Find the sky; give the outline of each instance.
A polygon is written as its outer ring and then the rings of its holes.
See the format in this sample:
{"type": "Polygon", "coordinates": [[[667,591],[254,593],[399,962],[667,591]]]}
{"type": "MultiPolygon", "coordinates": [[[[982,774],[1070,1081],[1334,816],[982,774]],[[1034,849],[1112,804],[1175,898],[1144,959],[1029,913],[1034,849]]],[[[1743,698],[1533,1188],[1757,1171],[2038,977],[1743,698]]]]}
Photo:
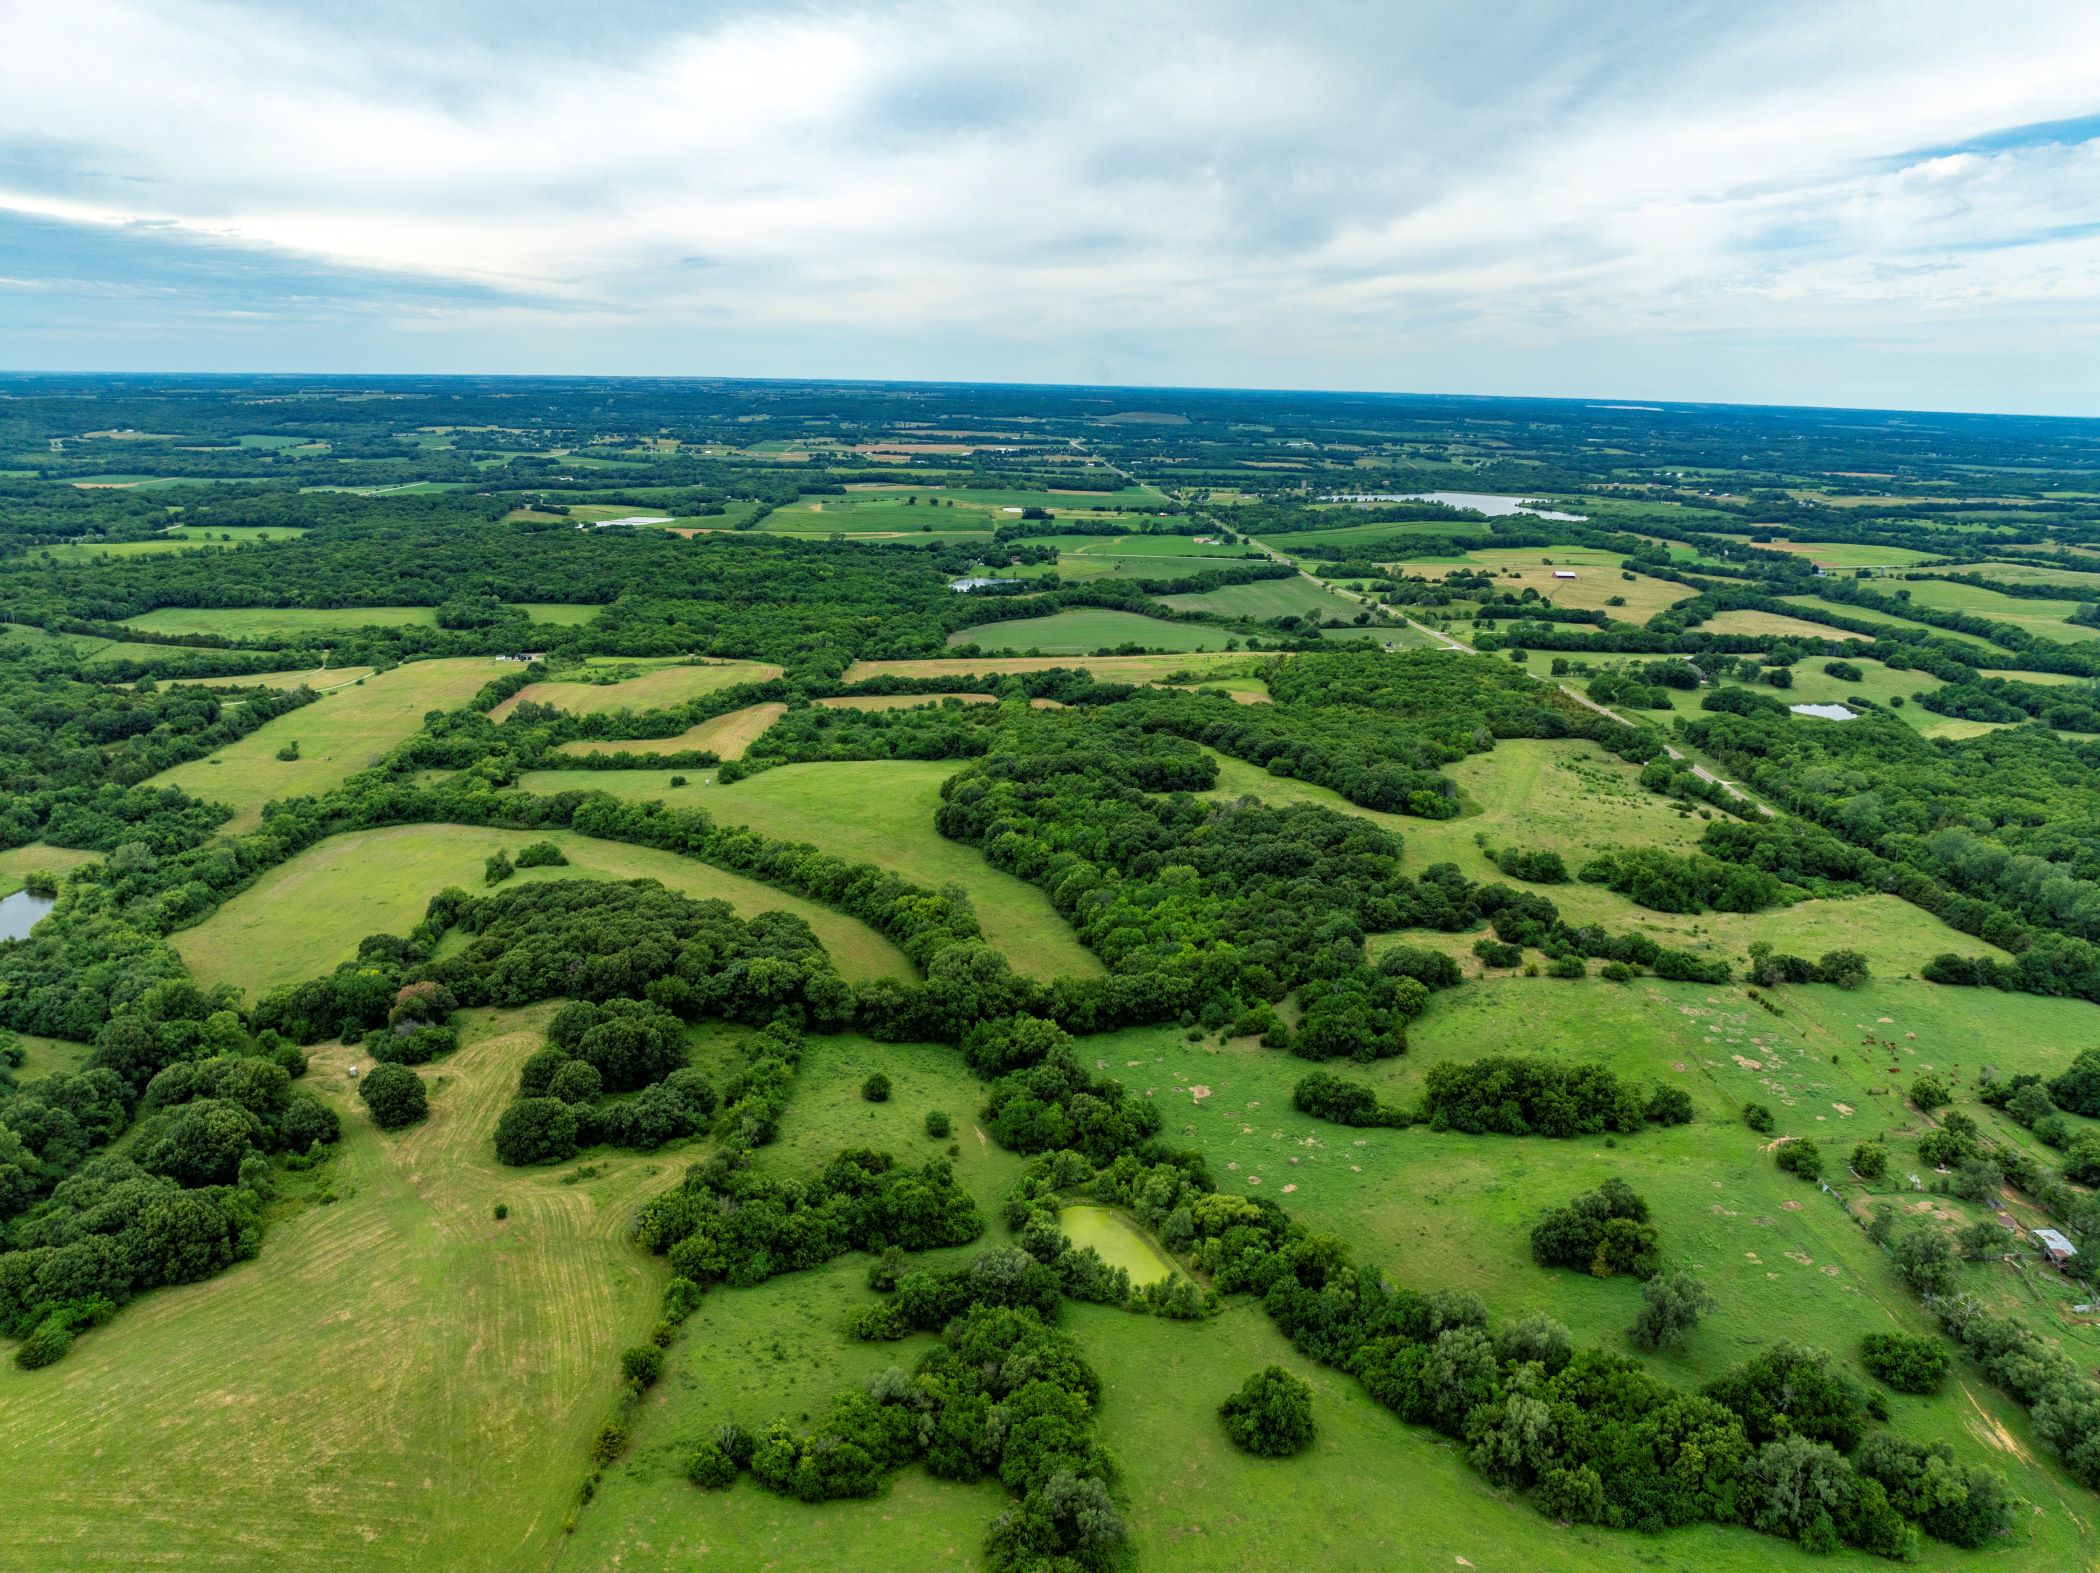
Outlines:
{"type": "Polygon", "coordinates": [[[0,0],[0,369],[612,373],[1355,389],[2100,414],[2100,4],[1633,0],[1112,3],[559,3],[538,0],[0,0]]]}

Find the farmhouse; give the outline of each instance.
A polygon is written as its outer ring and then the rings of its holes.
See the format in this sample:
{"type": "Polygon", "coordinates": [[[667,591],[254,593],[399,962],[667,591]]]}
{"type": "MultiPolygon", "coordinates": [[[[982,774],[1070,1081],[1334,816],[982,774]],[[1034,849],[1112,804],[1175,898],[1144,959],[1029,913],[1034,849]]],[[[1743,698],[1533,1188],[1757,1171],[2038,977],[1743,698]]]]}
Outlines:
{"type": "Polygon", "coordinates": [[[2035,1237],[2052,1263],[2059,1266],[2076,1254],[2076,1249],[2066,1236],[2053,1228],[2041,1228],[2034,1231],[2035,1237]]]}

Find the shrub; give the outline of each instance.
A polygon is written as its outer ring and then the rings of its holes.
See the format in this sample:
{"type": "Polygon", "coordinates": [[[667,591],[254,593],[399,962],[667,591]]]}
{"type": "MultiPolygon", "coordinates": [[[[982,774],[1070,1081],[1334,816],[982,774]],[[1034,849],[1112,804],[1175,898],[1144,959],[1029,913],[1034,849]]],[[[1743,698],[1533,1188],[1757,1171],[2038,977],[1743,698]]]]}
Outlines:
{"type": "Polygon", "coordinates": [[[566,1104],[552,1097],[527,1097],[513,1101],[498,1120],[494,1141],[499,1160],[508,1165],[521,1166],[561,1161],[576,1154],[578,1126],[575,1112],[566,1104]]]}
{"type": "Polygon", "coordinates": [[[1805,1179],[1814,1180],[1820,1179],[1822,1171],[1822,1160],[1819,1146],[1813,1139],[1799,1138],[1784,1143],[1775,1151],[1775,1162],[1784,1170],[1805,1179]]]}
{"type": "Polygon", "coordinates": [[[623,1351],[621,1358],[622,1373],[625,1378],[643,1388],[653,1386],[661,1377],[664,1361],[664,1351],[653,1343],[631,1347],[623,1351]]]}
{"type": "Polygon", "coordinates": [[[1951,1100],[1947,1088],[1940,1080],[1932,1076],[1920,1076],[1913,1081],[1909,1090],[1910,1100],[1922,1111],[1929,1113],[1948,1105],[1951,1100]]]}
{"type": "Polygon", "coordinates": [[[1873,1376],[1897,1391],[1914,1394],[1931,1394],[1939,1390],[1949,1369],[1950,1357],[1942,1341],[1932,1337],[1914,1337],[1893,1333],[1871,1333],[1861,1338],[1861,1362],[1873,1376]]]}
{"type": "Polygon", "coordinates": [[[1883,1178],[1887,1171],[1887,1154],[1885,1149],[1877,1143],[1861,1142],[1854,1147],[1849,1160],[1850,1168],[1864,1180],[1875,1181],[1883,1178]]]}
{"type": "Polygon", "coordinates": [[[603,1077],[596,1067],[587,1061],[570,1060],[559,1067],[547,1085],[546,1095],[569,1105],[594,1104],[603,1092],[603,1077]]]}
{"type": "Polygon", "coordinates": [[[1313,1439],[1312,1390],[1306,1383],[1273,1364],[1249,1378],[1247,1382],[1221,1405],[1219,1412],[1229,1438],[1242,1450],[1262,1456],[1281,1457],[1300,1453],[1313,1439]]]}
{"type": "Polygon", "coordinates": [[[1549,1210],[1530,1233],[1532,1255],[1543,1265],[1573,1268],[1603,1278],[1622,1272],[1645,1279],[1653,1276],[1659,1265],[1659,1234],[1649,1220],[1649,1206],[1620,1178],[1607,1179],[1597,1190],[1576,1195],[1566,1206],[1549,1210]]]}
{"type": "Polygon", "coordinates": [[[687,1461],[687,1478],[697,1486],[713,1489],[724,1488],[733,1482],[738,1471],[737,1463],[713,1440],[700,1442],[687,1461]]]}
{"type": "Polygon", "coordinates": [[[1678,1125],[1690,1123],[1694,1117],[1694,1106],[1690,1095],[1683,1090],[1657,1083],[1646,1107],[1645,1116],[1648,1122],[1661,1125],[1678,1125]]]}
{"type": "Polygon", "coordinates": [[[1548,974],[1553,977],[1563,979],[1579,979],[1587,976],[1587,966],[1583,957],[1572,953],[1555,958],[1548,967],[1548,974]]]}
{"type": "Polygon", "coordinates": [[[491,885],[498,884],[512,877],[515,871],[513,864],[505,851],[499,850],[485,859],[485,882],[491,885]]]}
{"type": "Polygon", "coordinates": [[[865,1101],[877,1103],[887,1102],[891,1095],[891,1082],[887,1075],[881,1072],[876,1072],[868,1077],[861,1086],[861,1095],[865,1101]]]}
{"type": "Polygon", "coordinates": [[[405,1065],[382,1063],[374,1065],[359,1081],[358,1093],[376,1125],[385,1130],[401,1129],[422,1119],[427,1115],[427,1093],[422,1079],[405,1065]]]}
{"type": "Polygon", "coordinates": [[[494,1205],[493,1216],[498,1221],[506,1220],[509,1215],[509,1210],[506,1203],[499,1202],[494,1205]]]}
{"type": "Polygon", "coordinates": [[[560,848],[551,841],[543,840],[528,844],[520,850],[515,860],[515,867],[522,868],[549,866],[567,866],[568,860],[560,848]]]}
{"type": "Polygon", "coordinates": [[[1768,1106],[1754,1102],[1747,1102],[1742,1109],[1742,1117],[1746,1125],[1752,1130],[1761,1134],[1769,1134],[1774,1128],[1776,1122],[1773,1112],[1768,1106]]]}
{"type": "Polygon", "coordinates": [[[944,1111],[935,1110],[928,1112],[925,1118],[924,1127],[927,1136],[934,1139],[945,1139],[951,1135],[952,1123],[950,1116],[944,1111]]]}

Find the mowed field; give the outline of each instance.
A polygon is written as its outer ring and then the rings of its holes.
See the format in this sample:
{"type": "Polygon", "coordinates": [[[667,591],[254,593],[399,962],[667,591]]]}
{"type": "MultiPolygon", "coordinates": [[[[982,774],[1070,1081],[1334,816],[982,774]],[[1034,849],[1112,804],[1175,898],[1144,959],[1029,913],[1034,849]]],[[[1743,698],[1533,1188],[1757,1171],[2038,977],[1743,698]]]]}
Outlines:
{"type": "MultiPolygon", "coordinates": [[[[124,626],[159,634],[209,634],[232,638],[273,638],[318,634],[364,627],[436,626],[436,608],[422,606],[314,608],[280,607],[212,608],[162,608],[127,620],[124,626]]],[[[524,608],[533,620],[555,624],[574,624],[589,620],[602,608],[561,603],[529,603],[524,608]]]]}
{"type": "Polygon", "coordinates": [[[666,1269],[628,1241],[633,1206],[676,1180],[685,1160],[674,1154],[597,1156],[595,1179],[563,1185],[561,1171],[504,1169],[495,1162],[489,1136],[552,1007],[514,1013],[467,1012],[461,1050],[421,1071],[431,1090],[431,1117],[407,1131],[383,1135],[370,1124],[344,1072],[362,1053],[324,1047],[301,1084],[338,1109],[345,1131],[335,1160],[314,1176],[292,1176],[259,1258],[202,1284],[158,1291],[128,1307],[108,1331],[86,1335],[61,1365],[31,1373],[0,1364],[0,1462],[10,1493],[0,1564],[19,1569],[126,1570],[148,1567],[283,1568],[310,1564],[315,1546],[336,1546],[350,1565],[381,1569],[531,1569],[550,1565],[584,1470],[587,1445],[615,1398],[618,1350],[647,1336],[666,1269]],[[311,1202],[325,1186],[334,1205],[311,1202]]]}
{"type": "Polygon", "coordinates": [[[604,683],[570,680],[534,682],[496,707],[490,714],[499,721],[524,702],[547,704],[577,715],[629,710],[639,712],[672,706],[737,684],[766,681],[781,676],[781,667],[753,660],[691,664],[642,666],[628,663],[609,663],[598,670],[616,675],[618,680],[604,683]]]}
{"type": "MultiPolygon", "coordinates": [[[[1807,620],[1759,610],[1729,610],[1717,614],[1700,625],[1704,631],[1729,634],[1788,636],[1822,640],[1870,640],[1872,636],[1807,620]]],[[[1816,602],[1810,597],[1790,597],[1791,602],[1824,605],[1824,609],[1859,616],[1861,620],[1896,626],[1900,620],[1853,613],[1849,608],[1816,602]]]]}
{"type": "Polygon", "coordinates": [[[1513,594],[1530,588],[1555,605],[1577,609],[1606,611],[1619,621],[1641,623],[1688,597],[1685,586],[1639,574],[1628,575],[1614,554],[1557,547],[1538,552],[1497,549],[1469,552],[1463,561],[1416,560],[1394,563],[1394,569],[1415,578],[1438,580],[1469,567],[1489,570],[1500,587],[1513,594]],[[1555,579],[1555,572],[1572,572],[1574,579],[1555,579]],[[1614,597],[1625,602],[1621,606],[1608,605],[1614,597]]]}
{"type": "Polygon", "coordinates": [[[1177,610],[1208,612],[1225,616],[1264,619],[1286,616],[1309,617],[1323,622],[1330,619],[1348,620],[1364,609],[1360,604],[1301,575],[1288,579],[1266,580],[1228,586],[1212,592],[1166,596],[1161,601],[1177,610]]]}
{"type": "Polygon", "coordinates": [[[953,881],[967,892],[988,939],[1021,971],[1040,977],[1100,975],[1102,969],[1038,888],[987,864],[975,847],[943,838],[933,825],[941,783],[962,767],[958,761],[874,761],[794,764],[768,769],[727,787],[711,783],[711,773],[693,771],[682,789],[669,786],[669,772],[658,770],[527,771],[518,784],[530,792],[602,790],[631,801],[661,800],[681,807],[702,807],[720,823],[744,824],[771,838],[807,843],[847,860],[870,862],[933,890],[953,881]]]}
{"type": "MultiPolygon", "coordinates": [[[[1872,625],[1906,629],[1943,638],[1972,649],[1979,661],[2003,658],[2000,648],[1984,640],[1901,617],[1814,596],[1789,596],[1781,598],[1790,604],[1814,607],[1872,625]]],[[[1747,618],[1771,616],[1772,614],[1745,611],[1724,613],[1703,626],[1716,629],[1726,618],[1747,618]]],[[[1838,630],[1825,628],[1822,637],[1852,637],[1838,630]]]]}
{"type": "Polygon", "coordinates": [[[784,703],[772,702],[748,706],[707,720],[672,737],[649,739],[587,740],[561,744],[556,752],[579,755],[650,754],[668,755],[691,751],[712,751],[724,759],[740,759],[751,743],[773,725],[787,709],[784,703]]]}
{"type": "Polygon", "coordinates": [[[1229,630],[1206,625],[1174,623],[1136,613],[1087,607],[1039,617],[1015,619],[958,630],[949,636],[950,645],[973,645],[986,650],[1039,651],[1048,654],[1083,654],[1105,648],[1133,644],[1171,651],[1221,650],[1235,635],[1229,630]]]}
{"type": "Polygon", "coordinates": [[[533,833],[441,824],[392,827],[331,837],[271,870],[196,926],[172,935],[171,942],[201,983],[232,982],[254,999],[273,988],[323,974],[354,955],[359,940],[373,933],[404,934],[421,919],[430,899],[448,885],[484,893],[483,861],[500,848],[514,853],[528,841],[551,839],[568,855],[569,865],[520,869],[512,883],[568,878],[653,879],[696,899],[724,899],[746,918],[768,909],[793,913],[807,921],[847,980],[914,975],[908,959],[888,940],[858,920],[756,881],[675,854],[558,831],[533,833]]]}
{"type": "Polygon", "coordinates": [[[375,669],[367,666],[325,667],[302,670],[245,675],[175,679],[168,680],[169,687],[184,685],[223,688],[263,686],[284,689],[306,686],[318,692],[353,684],[372,675],[375,669]]]}
{"type": "Polygon", "coordinates": [[[2078,601],[2016,597],[1974,585],[1929,579],[1905,579],[1897,588],[1907,592],[1910,603],[1930,610],[1960,612],[2016,627],[2036,636],[2063,642],[2085,642],[2100,638],[2100,627],[2073,623],[2068,620],[2085,604],[2078,601]]]}
{"type": "Polygon", "coordinates": [[[40,842],[0,850],[0,897],[21,889],[27,876],[33,872],[61,876],[72,869],[101,858],[101,853],[53,846],[40,842]]]}
{"type": "Polygon", "coordinates": [[[203,800],[224,803],[235,811],[225,830],[235,834],[259,826],[266,802],[287,797],[322,793],[371,765],[420,728],[427,711],[457,709],[506,668],[491,657],[463,657],[414,662],[324,692],[311,704],[276,718],[244,738],[204,758],[173,767],[149,779],[149,786],[177,785],[203,800]],[[275,757],[280,749],[296,741],[301,757],[286,762],[275,757]]]}

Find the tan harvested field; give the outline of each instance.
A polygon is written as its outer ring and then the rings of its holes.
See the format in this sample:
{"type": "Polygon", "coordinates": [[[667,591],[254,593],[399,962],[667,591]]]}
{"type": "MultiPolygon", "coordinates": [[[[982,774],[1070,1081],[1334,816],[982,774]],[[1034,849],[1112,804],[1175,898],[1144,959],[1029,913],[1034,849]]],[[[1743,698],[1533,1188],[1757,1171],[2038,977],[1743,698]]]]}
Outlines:
{"type": "Polygon", "coordinates": [[[783,702],[770,702],[745,707],[706,721],[668,738],[576,741],[560,745],[556,752],[573,755],[632,754],[667,755],[690,751],[711,750],[724,760],[741,758],[752,742],[774,724],[787,708],[783,702]]]}
{"type": "Polygon", "coordinates": [[[1732,610],[1719,613],[1700,626],[1710,632],[1758,635],[1786,635],[1820,639],[1836,639],[1866,642],[1872,636],[1760,610],[1732,610]]]}
{"type": "Polygon", "coordinates": [[[526,701],[550,705],[575,714],[593,714],[627,709],[638,712],[669,707],[737,684],[763,682],[782,676],[782,668],[768,663],[741,661],[643,668],[619,681],[608,683],[550,680],[531,684],[490,712],[499,721],[526,701]]]}
{"type": "Polygon", "coordinates": [[[1415,578],[1440,579],[1461,571],[1476,571],[1485,566],[1500,586],[1515,594],[1529,588],[1554,605],[1587,610],[1604,610],[1620,621],[1642,622],[1690,596],[1685,586],[1637,574],[1628,577],[1618,567],[1569,561],[1567,551],[1555,548],[1536,554],[1499,553],[1496,564],[1411,561],[1394,564],[1396,568],[1415,578]],[[1555,579],[1555,572],[1574,572],[1574,579],[1555,579]],[[1614,596],[1623,600],[1623,606],[1608,605],[1614,596]]]}

